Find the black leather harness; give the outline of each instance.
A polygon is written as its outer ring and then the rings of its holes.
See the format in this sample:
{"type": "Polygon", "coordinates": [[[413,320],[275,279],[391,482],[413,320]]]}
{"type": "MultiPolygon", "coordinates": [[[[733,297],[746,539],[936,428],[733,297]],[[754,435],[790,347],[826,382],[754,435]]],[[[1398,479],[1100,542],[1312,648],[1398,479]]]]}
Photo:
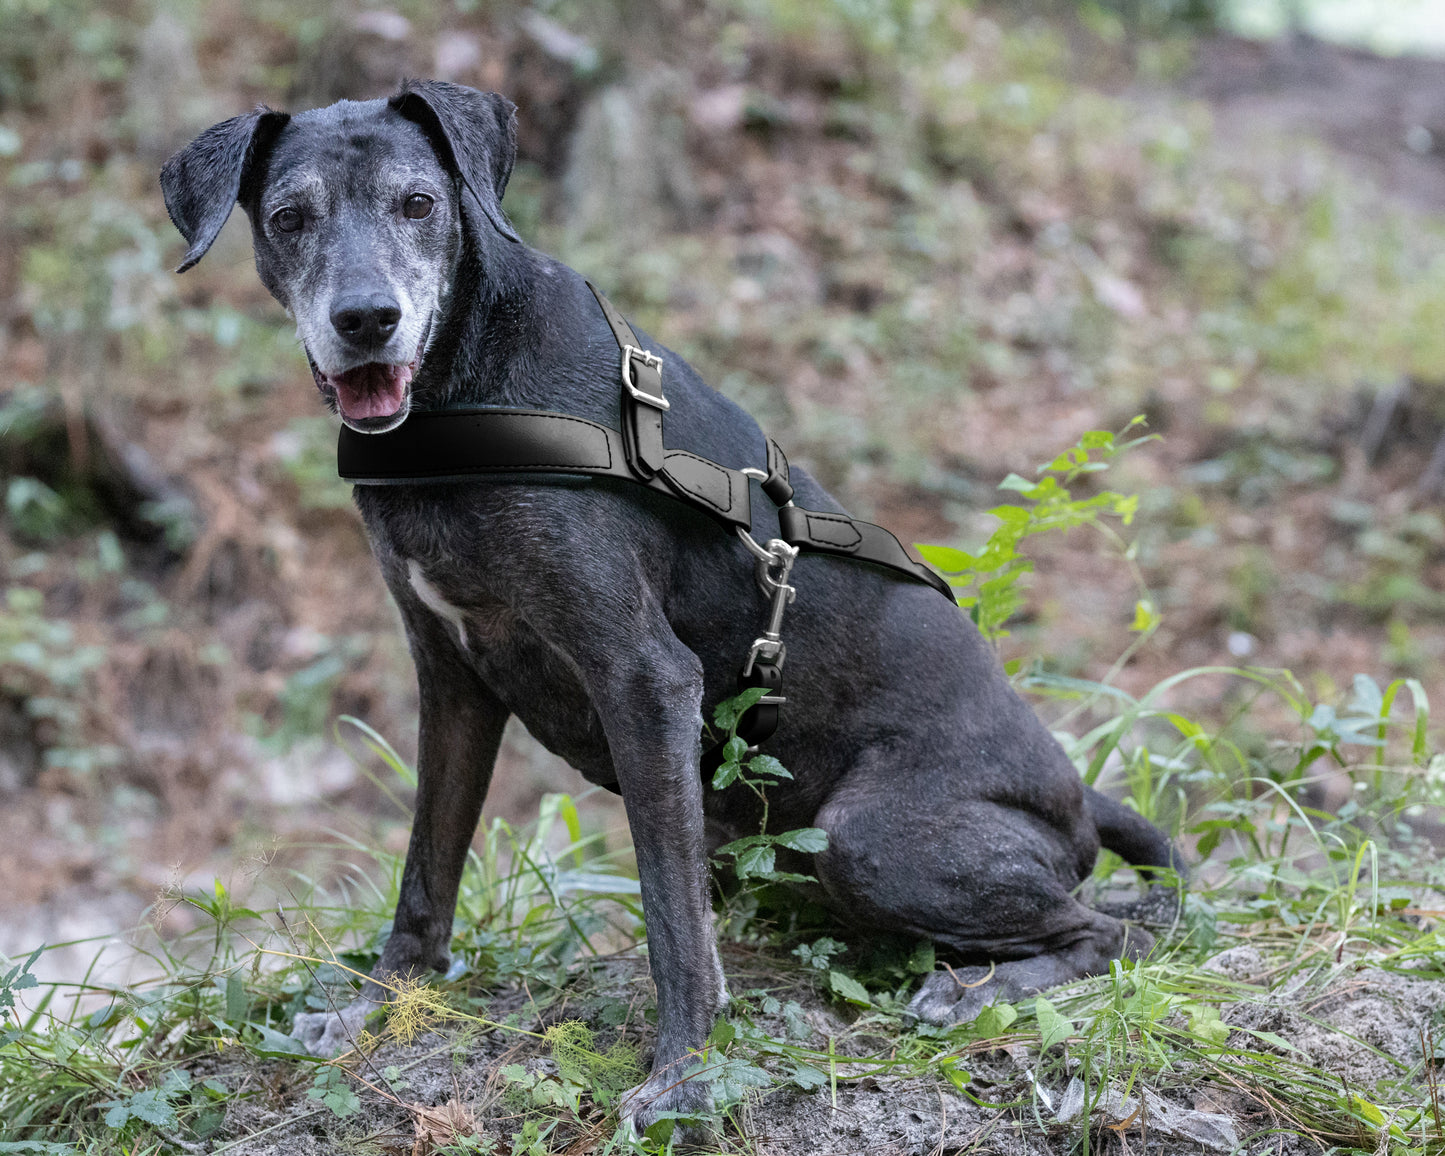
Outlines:
{"type": "MultiPolygon", "coordinates": [[[[662,389],[662,359],[641,347],[637,336],[616,308],[588,282],[621,348],[621,431],[570,414],[498,407],[413,412],[398,428],[383,434],[361,434],[343,425],[338,446],[338,472],[342,479],[357,485],[408,484],[465,480],[478,475],[557,473],[619,478],[644,485],[693,507],[741,536],[760,562],[759,579],[775,593],[774,627],[781,622],[781,599],[792,600],[786,576],[797,551],[821,553],[872,563],[929,585],[953,602],[954,595],[945,579],[910,558],[900,542],[884,528],[840,514],[808,510],[794,505],[787,458],[774,440],[766,438],[767,469],[738,471],[684,450],[665,448],[661,414],[671,407],[662,389]],[[758,546],[747,532],[751,529],[750,475],[760,481],[763,493],[777,505],[782,543],[793,550],[775,582],[765,576],[768,555],[779,566],[785,553],[758,546]]],[[[770,737],[777,725],[783,650],[754,644],[739,687],[764,686],[767,695],[739,722],[738,733],[752,747],[770,737]]],[[[720,745],[704,757],[704,766],[721,762],[720,745]]]]}

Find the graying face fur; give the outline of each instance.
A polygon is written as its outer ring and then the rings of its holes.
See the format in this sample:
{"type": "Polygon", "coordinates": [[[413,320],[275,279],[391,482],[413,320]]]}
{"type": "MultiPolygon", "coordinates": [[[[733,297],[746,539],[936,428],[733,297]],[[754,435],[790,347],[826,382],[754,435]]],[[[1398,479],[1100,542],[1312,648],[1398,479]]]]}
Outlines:
{"type": "Polygon", "coordinates": [[[412,380],[418,374],[450,285],[462,235],[454,183],[422,129],[381,102],[344,102],[294,117],[277,138],[250,209],[257,265],[262,281],[293,316],[319,388],[347,425],[363,433],[384,432],[401,424],[410,409],[412,380]]]}

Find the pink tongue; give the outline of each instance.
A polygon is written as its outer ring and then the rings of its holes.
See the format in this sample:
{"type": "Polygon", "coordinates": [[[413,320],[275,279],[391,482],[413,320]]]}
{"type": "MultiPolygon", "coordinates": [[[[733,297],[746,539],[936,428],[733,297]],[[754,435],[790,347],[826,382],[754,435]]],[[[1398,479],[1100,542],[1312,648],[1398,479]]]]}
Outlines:
{"type": "Polygon", "coordinates": [[[395,366],[378,363],[370,363],[329,377],[336,390],[338,405],[343,416],[352,420],[395,415],[403,403],[406,385],[412,377],[411,367],[406,365],[395,366]]]}

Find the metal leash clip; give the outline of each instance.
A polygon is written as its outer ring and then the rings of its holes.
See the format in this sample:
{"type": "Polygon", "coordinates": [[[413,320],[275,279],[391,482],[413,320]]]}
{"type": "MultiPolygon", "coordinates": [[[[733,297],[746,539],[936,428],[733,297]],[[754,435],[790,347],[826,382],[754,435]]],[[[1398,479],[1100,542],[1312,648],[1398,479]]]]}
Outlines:
{"type": "MultiPolygon", "coordinates": [[[[786,606],[796,598],[796,590],[788,582],[800,549],[776,537],[761,546],[745,528],[737,527],[739,538],[755,559],[755,577],[760,589],[770,600],[770,611],[766,629],[750,646],[738,683],[740,690],[761,688],[765,692],[741,717],[734,732],[747,742],[746,755],[756,754],[760,744],[772,736],[778,725],[781,706],[788,701],[782,693],[782,666],[786,657],[786,647],[781,638],[781,628],[786,606]]],[[[770,475],[761,470],[746,468],[739,472],[764,482],[770,475]]]]}
{"type": "MultiPolygon", "coordinates": [[[[741,540],[755,559],[755,577],[761,591],[770,598],[770,611],[767,625],[762,635],[754,640],[748,652],[739,680],[740,685],[766,686],[769,691],[758,700],[757,706],[779,707],[788,700],[781,693],[781,669],[786,658],[786,647],[781,638],[781,628],[786,607],[796,598],[796,590],[788,583],[792,568],[800,552],[798,548],[778,538],[769,539],[765,545],[760,545],[746,530],[739,527],[737,531],[741,540]]],[[[767,472],[753,468],[743,468],[740,473],[763,482],[770,476],[767,472]]],[[[773,712],[772,721],[761,737],[768,737],[776,725],[777,714],[773,712]]],[[[756,744],[749,747],[750,752],[756,750],[756,744]]]]}
{"type": "MultiPolygon", "coordinates": [[[[770,539],[764,548],[767,555],[766,559],[760,557],[755,565],[758,583],[772,598],[768,624],[761,637],[755,639],[750,648],[742,672],[744,679],[751,675],[755,664],[762,661],[781,669],[786,657],[786,647],[781,638],[781,627],[785,609],[796,598],[796,589],[787,583],[792,567],[799,553],[798,549],[779,539],[770,539]]],[[[781,697],[769,695],[760,699],[760,703],[780,703],[786,700],[781,697]]]]}

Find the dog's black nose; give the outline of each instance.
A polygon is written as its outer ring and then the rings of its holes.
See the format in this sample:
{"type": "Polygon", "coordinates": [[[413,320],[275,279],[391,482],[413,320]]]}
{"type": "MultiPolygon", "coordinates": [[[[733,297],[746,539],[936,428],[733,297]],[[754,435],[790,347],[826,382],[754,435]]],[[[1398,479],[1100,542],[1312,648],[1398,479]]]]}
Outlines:
{"type": "Polygon", "coordinates": [[[360,345],[378,345],[389,339],[394,332],[401,316],[401,309],[394,299],[384,294],[355,295],[339,298],[333,304],[329,318],[337,332],[348,341],[360,345]]]}

